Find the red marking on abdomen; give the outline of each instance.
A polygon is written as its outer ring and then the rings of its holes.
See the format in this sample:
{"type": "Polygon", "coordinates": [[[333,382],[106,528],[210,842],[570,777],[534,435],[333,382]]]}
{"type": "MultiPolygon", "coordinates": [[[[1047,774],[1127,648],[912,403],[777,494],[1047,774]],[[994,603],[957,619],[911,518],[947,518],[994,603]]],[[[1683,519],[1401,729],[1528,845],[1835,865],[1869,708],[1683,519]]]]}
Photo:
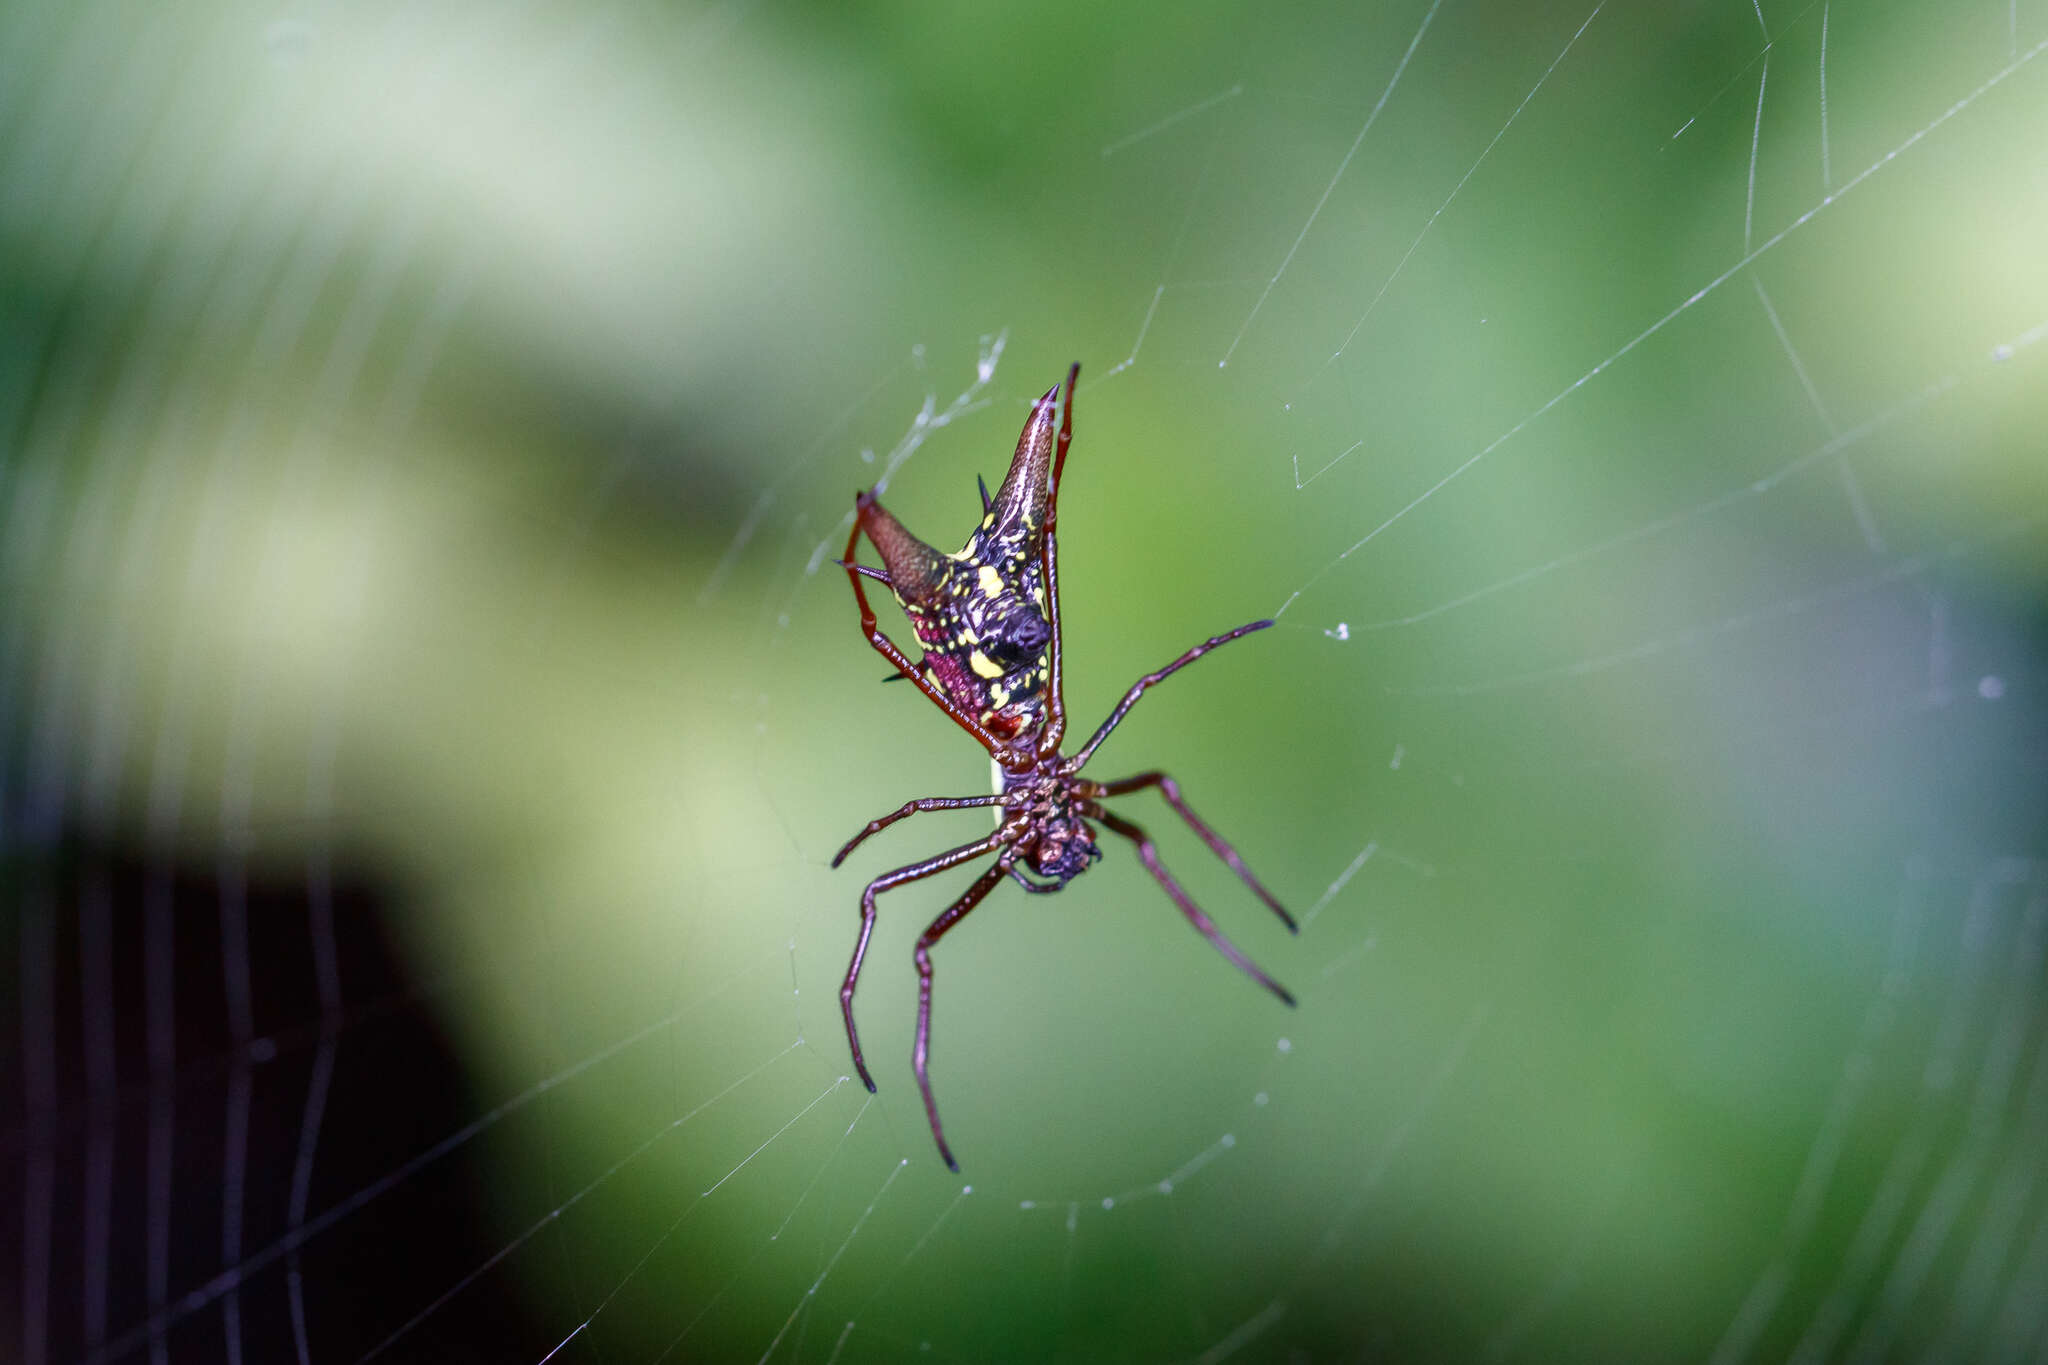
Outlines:
{"type": "Polygon", "coordinates": [[[924,662],[944,690],[961,708],[978,717],[988,708],[989,699],[972,673],[958,660],[948,655],[939,653],[926,653],[924,662]]]}

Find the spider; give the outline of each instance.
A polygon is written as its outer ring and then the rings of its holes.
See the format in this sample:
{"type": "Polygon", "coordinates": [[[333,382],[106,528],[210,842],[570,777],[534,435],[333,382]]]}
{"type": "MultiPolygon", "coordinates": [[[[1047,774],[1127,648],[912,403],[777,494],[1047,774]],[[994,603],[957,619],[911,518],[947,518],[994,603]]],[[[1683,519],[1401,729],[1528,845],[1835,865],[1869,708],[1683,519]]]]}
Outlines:
{"type": "Polygon", "coordinates": [[[930,950],[1007,876],[1032,893],[1057,892],[1101,855],[1092,821],[1133,843],[1144,866],[1191,924],[1230,961],[1289,1006],[1296,1000],[1225,937],[1166,870],[1146,829],[1104,808],[1102,800],[1152,788],[1294,933],[1296,922],[1229,845],[1198,818],[1171,777],[1157,769],[1106,783],[1083,778],[1079,773],[1146,690],[1217,647],[1274,624],[1260,619],[1211,638],[1134,683],[1085,745],[1069,756],[1060,752],[1065,733],[1056,531],[1057,491],[1071,438],[1076,363],[1066,376],[1064,408],[1058,383],[1033,405],[1003,484],[992,499],[982,484],[983,519],[960,553],[945,556],[910,533],[867,491],[856,492],[854,523],[843,559],[868,643],[924,694],[989,752],[1000,781],[993,795],[918,799],[867,823],[831,860],[835,869],[867,838],[916,812],[999,807],[994,833],[874,878],[860,896],[861,927],[840,995],[853,1062],[870,1093],[877,1089],[863,1058],[853,1012],[855,990],[876,920],[878,895],[994,854],[996,860],[923,931],[915,947],[920,997],[912,1064],[938,1151],[951,1170],[960,1170],[944,1135],[927,1070],[933,973],[930,950]],[[862,578],[888,585],[912,622],[923,656],[914,662],[879,627],[862,578]],[[881,555],[884,571],[855,562],[863,532],[881,555]]]}

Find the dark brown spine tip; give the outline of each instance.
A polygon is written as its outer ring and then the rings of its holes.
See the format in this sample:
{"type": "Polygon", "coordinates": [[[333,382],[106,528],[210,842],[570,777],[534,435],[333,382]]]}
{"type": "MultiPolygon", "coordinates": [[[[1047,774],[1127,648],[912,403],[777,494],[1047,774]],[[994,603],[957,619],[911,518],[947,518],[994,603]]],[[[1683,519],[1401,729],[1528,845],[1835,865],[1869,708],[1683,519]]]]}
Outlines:
{"type": "Polygon", "coordinates": [[[960,1169],[956,1160],[949,1154],[945,1154],[945,1160],[948,1167],[951,1172],[958,1174],[960,1169]]]}
{"type": "Polygon", "coordinates": [[[1297,1002],[1294,996],[1284,988],[1276,987],[1275,992],[1285,1005],[1291,1008],[1297,1007],[1297,1002]]]}
{"type": "Polygon", "coordinates": [[[1058,385],[1035,403],[1021,430],[1009,468],[992,501],[989,513],[998,535],[1007,535],[1020,529],[1033,535],[1044,519],[1049,497],[1049,480],[1054,454],[1058,385]]]}
{"type": "Polygon", "coordinates": [[[1273,626],[1276,623],[1270,619],[1262,619],[1249,624],[1245,629],[1253,631],[1265,629],[1273,626]]]}
{"type": "Polygon", "coordinates": [[[891,515],[872,493],[863,493],[856,500],[856,535],[864,532],[884,561],[886,581],[899,598],[908,603],[921,605],[930,602],[940,587],[947,571],[946,557],[920,540],[891,515]]]}
{"type": "Polygon", "coordinates": [[[871,1078],[863,1076],[863,1080],[870,1093],[878,1093],[876,1085],[871,1078]]]}

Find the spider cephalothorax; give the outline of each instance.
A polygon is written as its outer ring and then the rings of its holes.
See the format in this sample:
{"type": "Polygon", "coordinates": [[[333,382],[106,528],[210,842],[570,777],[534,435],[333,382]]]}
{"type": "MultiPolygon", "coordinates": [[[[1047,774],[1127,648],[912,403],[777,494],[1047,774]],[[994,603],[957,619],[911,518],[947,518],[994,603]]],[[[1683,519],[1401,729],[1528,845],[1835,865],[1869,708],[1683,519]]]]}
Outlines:
{"type": "Polygon", "coordinates": [[[1060,770],[1059,760],[1052,760],[1033,772],[1025,774],[1002,773],[1006,807],[1020,812],[1037,832],[1031,841],[1027,857],[1031,870],[1044,877],[1057,879],[1057,886],[1044,886],[1026,881],[1021,874],[1021,864],[1012,870],[1014,878],[1033,890],[1056,890],[1103,856],[1092,831],[1079,809],[1081,799],[1071,778],[1060,770]]]}
{"type": "Polygon", "coordinates": [[[1061,753],[1064,731],[1056,525],[1058,488],[1071,434],[1075,364],[1068,374],[1064,407],[1057,385],[1033,405],[1003,484],[992,499],[983,489],[983,520],[960,553],[944,555],[910,533],[868,492],[856,493],[856,514],[843,561],[869,643],[988,751],[1001,776],[995,795],[915,800],[868,823],[832,860],[835,868],[868,836],[921,810],[998,807],[995,833],[875,878],[861,894],[862,926],[840,995],[854,1064],[870,1091],[876,1090],[862,1055],[852,1011],[854,992],[876,918],[875,897],[888,890],[994,854],[996,860],[920,935],[914,955],[920,976],[920,1001],[913,1064],[936,1143],[949,1168],[958,1169],[943,1135],[927,1073],[932,973],[929,949],[1007,875],[1032,892],[1057,892],[1101,855],[1092,820],[1134,844],[1145,867],[1199,932],[1240,968],[1290,1006],[1294,998],[1232,945],[1163,867],[1148,833],[1100,805],[1101,800],[1155,787],[1180,817],[1289,927],[1295,922],[1229,846],[1191,812],[1173,779],[1155,770],[1104,784],[1078,773],[1146,689],[1218,646],[1273,624],[1263,619],[1213,637],[1136,682],[1086,744],[1070,757],[1061,753]],[[861,578],[887,583],[912,622],[923,653],[915,662],[880,630],[861,578]],[[854,557],[864,532],[884,559],[884,571],[858,565],[854,557]]]}

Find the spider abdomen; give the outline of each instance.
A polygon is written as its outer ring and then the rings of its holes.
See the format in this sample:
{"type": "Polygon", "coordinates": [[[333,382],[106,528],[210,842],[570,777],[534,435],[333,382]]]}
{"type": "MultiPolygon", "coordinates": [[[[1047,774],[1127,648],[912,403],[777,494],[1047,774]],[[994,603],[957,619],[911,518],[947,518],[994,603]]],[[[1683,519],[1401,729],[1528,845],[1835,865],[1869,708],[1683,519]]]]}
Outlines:
{"type": "Polygon", "coordinates": [[[1007,739],[1039,729],[1043,723],[1050,626],[1029,599],[1008,590],[991,568],[976,575],[950,571],[952,590],[923,605],[907,600],[903,603],[923,650],[923,665],[943,689],[993,733],[1007,739]]]}
{"type": "Polygon", "coordinates": [[[1045,725],[1052,631],[1042,550],[1049,509],[1054,452],[1053,393],[1035,405],[1021,433],[1008,473],[994,497],[985,497],[984,516],[960,552],[945,555],[914,535],[867,492],[856,497],[856,534],[865,532],[888,567],[883,577],[910,619],[923,651],[922,668],[960,710],[972,716],[991,736],[1007,741],[1037,735],[1045,725]]]}

